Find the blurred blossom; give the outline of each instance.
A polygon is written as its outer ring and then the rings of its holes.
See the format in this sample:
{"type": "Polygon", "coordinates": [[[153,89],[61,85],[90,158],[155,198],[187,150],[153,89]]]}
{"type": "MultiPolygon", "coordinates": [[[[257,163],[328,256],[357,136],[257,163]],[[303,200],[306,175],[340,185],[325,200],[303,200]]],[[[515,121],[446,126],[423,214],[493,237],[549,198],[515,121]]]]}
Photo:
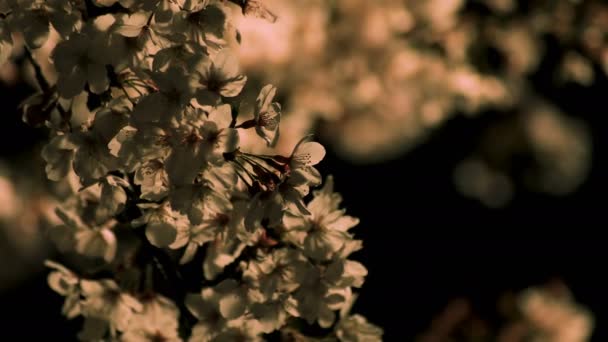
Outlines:
{"type": "Polygon", "coordinates": [[[591,139],[589,131],[582,121],[567,116],[547,104],[536,104],[530,106],[526,111],[506,117],[505,121],[489,127],[477,150],[467,159],[461,162],[454,171],[455,184],[462,193],[469,197],[475,198],[489,206],[500,206],[506,204],[513,194],[516,185],[522,185],[531,190],[556,195],[562,195],[573,191],[584,181],[591,167],[591,139]]]}
{"type": "MultiPolygon", "coordinates": [[[[0,65],[0,80],[4,83],[11,86],[15,85],[18,81],[20,76],[20,72],[19,67],[14,60],[23,53],[23,40],[20,35],[9,35],[12,40],[12,50],[5,56],[6,52],[2,50],[0,56],[8,59],[6,62],[0,65]]],[[[4,50],[4,45],[3,47],[0,42],[0,47],[4,50]]],[[[1,27],[0,30],[1,33],[1,27]]]]}
{"type": "Polygon", "coordinates": [[[42,178],[38,178],[36,173],[24,173],[13,166],[0,161],[0,203],[2,203],[0,210],[0,256],[0,290],[6,289],[17,284],[29,274],[41,269],[41,263],[48,250],[47,243],[43,230],[54,221],[53,207],[54,203],[51,197],[45,193],[42,178]]]}
{"type": "Polygon", "coordinates": [[[547,107],[542,107],[530,113],[525,123],[526,133],[531,142],[533,152],[538,160],[538,169],[531,172],[529,178],[529,186],[538,186],[540,190],[548,193],[561,194],[573,191],[584,179],[590,168],[590,149],[591,140],[588,130],[582,122],[559,113],[547,107]]]}
{"type": "Polygon", "coordinates": [[[481,317],[476,311],[472,302],[464,298],[453,299],[431,322],[428,329],[417,337],[416,342],[473,341],[484,340],[506,342],[540,341],[561,342],[580,342],[589,341],[594,325],[594,318],[588,310],[574,300],[568,289],[561,281],[553,284],[531,287],[516,293],[507,292],[499,299],[497,318],[481,317]]]}
{"type": "Polygon", "coordinates": [[[513,10],[514,9],[516,5],[514,0],[485,0],[485,4],[494,11],[498,13],[507,13],[513,10]]]}
{"type": "Polygon", "coordinates": [[[568,52],[565,56],[561,66],[560,75],[564,81],[570,81],[578,83],[582,85],[588,86],[592,84],[594,80],[594,74],[593,67],[589,61],[581,55],[575,52],[568,52]]]}
{"type": "Polygon", "coordinates": [[[593,319],[590,313],[586,309],[581,307],[568,296],[557,296],[542,290],[536,289],[529,289],[520,296],[520,306],[524,316],[538,336],[533,341],[576,342],[587,341],[590,337],[593,325],[593,319]]]}
{"type": "MultiPolygon", "coordinates": [[[[608,65],[608,45],[604,35],[608,30],[608,6],[600,1],[539,1],[523,5],[511,0],[380,1],[342,0],[327,2],[313,0],[299,1],[270,0],[265,3],[278,17],[275,30],[267,28],[268,23],[254,23],[252,18],[243,18],[237,25],[244,39],[240,54],[243,66],[251,74],[250,81],[258,84],[275,83],[282,92],[284,121],[298,124],[286,125],[278,142],[278,148],[287,150],[297,142],[292,139],[317,127],[321,135],[342,157],[358,163],[373,163],[396,157],[424,141],[434,130],[456,114],[474,115],[496,111],[513,113],[528,112],[539,100],[528,95],[534,87],[529,78],[551,59],[558,60],[553,73],[557,80],[591,86],[594,79],[593,64],[608,65]],[[547,54],[547,38],[557,43],[564,55],[547,54]]],[[[533,189],[559,195],[573,191],[585,176],[590,150],[588,133],[569,120],[549,119],[541,114],[532,114],[520,124],[535,159],[540,162],[540,174],[531,177],[533,189]],[[540,133],[539,125],[545,130],[556,130],[551,133],[540,133]],[[558,156],[569,156],[558,163],[558,156]],[[549,174],[551,167],[558,168],[549,174]]],[[[471,169],[466,167],[455,171],[458,188],[492,206],[506,204],[516,189],[515,184],[527,185],[512,178],[512,172],[493,167],[471,169]],[[467,169],[480,176],[484,184],[473,190],[462,178],[467,169]]],[[[254,93],[242,95],[253,99],[254,93]]],[[[485,141],[481,144],[492,144],[496,141],[485,141]]]]}
{"type": "Polygon", "coordinates": [[[481,74],[466,63],[462,44],[472,44],[473,27],[464,23],[460,26],[458,13],[464,3],[460,0],[419,2],[386,0],[375,2],[356,0],[344,0],[328,3],[309,1],[294,3],[276,0],[266,4],[278,14],[277,22],[284,30],[274,31],[273,35],[264,35],[264,24],[250,25],[247,17],[238,24],[243,37],[253,36],[266,43],[250,44],[244,43],[241,53],[244,67],[257,74],[260,79],[283,84],[280,88],[289,90],[286,117],[298,116],[308,130],[319,120],[323,121],[322,133],[335,144],[339,152],[347,158],[359,161],[379,161],[396,155],[406,150],[436,126],[452,115],[455,108],[476,111],[488,102],[506,102],[510,96],[506,87],[494,77],[481,74]],[[444,45],[445,54],[432,47],[437,44],[444,45]]]}
{"type": "Polygon", "coordinates": [[[237,52],[244,68],[260,68],[268,64],[279,66],[297,61],[300,54],[310,57],[314,57],[320,54],[325,44],[324,38],[325,34],[324,29],[327,24],[327,14],[323,9],[323,2],[318,0],[307,0],[299,2],[288,2],[280,0],[268,0],[263,3],[271,9],[280,19],[275,22],[262,21],[252,16],[242,16],[236,17],[235,22],[241,33],[241,43],[237,52]],[[290,39],[296,35],[299,39],[290,39]]]}
{"type": "Polygon", "coordinates": [[[0,179],[0,195],[0,199],[3,204],[2,208],[0,210],[0,217],[7,218],[14,217],[18,209],[17,206],[16,195],[14,187],[11,181],[3,176],[0,179]]]}
{"type": "Polygon", "coordinates": [[[499,207],[506,204],[513,195],[513,186],[508,177],[499,171],[495,171],[486,165],[481,161],[474,159],[462,161],[457,167],[454,172],[455,183],[459,191],[468,197],[474,198],[479,200],[484,204],[490,207],[499,207]]]}

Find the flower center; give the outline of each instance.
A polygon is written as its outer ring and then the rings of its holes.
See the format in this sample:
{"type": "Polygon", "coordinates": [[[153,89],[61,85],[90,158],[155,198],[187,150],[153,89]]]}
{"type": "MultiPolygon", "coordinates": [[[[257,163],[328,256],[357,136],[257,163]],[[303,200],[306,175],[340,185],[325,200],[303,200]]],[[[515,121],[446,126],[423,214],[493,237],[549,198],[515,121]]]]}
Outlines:
{"type": "Polygon", "coordinates": [[[224,227],[227,226],[230,221],[230,217],[228,215],[221,213],[219,214],[217,214],[215,218],[216,224],[220,226],[220,227],[224,227]]]}
{"type": "Polygon", "coordinates": [[[163,336],[162,332],[158,331],[156,331],[153,335],[149,336],[149,341],[152,342],[164,342],[169,340],[163,336]]]}
{"type": "Polygon", "coordinates": [[[193,130],[183,138],[183,143],[189,146],[192,146],[198,143],[204,139],[195,131],[193,130]]]}
{"type": "Polygon", "coordinates": [[[277,116],[267,111],[260,113],[259,120],[259,125],[265,127],[270,130],[274,130],[277,126],[278,124],[276,120],[273,119],[277,116]]]}
{"type": "Polygon", "coordinates": [[[222,87],[223,83],[220,79],[219,74],[218,76],[215,72],[211,72],[209,78],[206,83],[207,89],[212,92],[218,93],[222,87]]]}

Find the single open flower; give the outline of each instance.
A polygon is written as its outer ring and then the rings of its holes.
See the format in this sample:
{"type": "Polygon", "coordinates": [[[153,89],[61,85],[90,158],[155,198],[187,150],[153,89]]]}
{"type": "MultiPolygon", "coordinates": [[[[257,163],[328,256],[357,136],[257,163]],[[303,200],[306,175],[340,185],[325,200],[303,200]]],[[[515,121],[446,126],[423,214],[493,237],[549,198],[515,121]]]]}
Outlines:
{"type": "Polygon", "coordinates": [[[257,134],[264,139],[269,147],[274,147],[279,137],[279,126],[281,114],[281,108],[280,104],[276,102],[272,102],[274,97],[276,94],[276,87],[271,85],[267,85],[261,90],[256,102],[254,113],[254,119],[256,126],[255,126],[257,134]]]}
{"type": "Polygon", "coordinates": [[[213,105],[219,101],[219,96],[230,97],[235,97],[240,93],[247,80],[246,76],[239,74],[238,60],[234,54],[228,48],[220,51],[211,58],[203,58],[196,67],[198,80],[195,85],[198,89],[196,96],[196,100],[200,106],[213,105]]]}

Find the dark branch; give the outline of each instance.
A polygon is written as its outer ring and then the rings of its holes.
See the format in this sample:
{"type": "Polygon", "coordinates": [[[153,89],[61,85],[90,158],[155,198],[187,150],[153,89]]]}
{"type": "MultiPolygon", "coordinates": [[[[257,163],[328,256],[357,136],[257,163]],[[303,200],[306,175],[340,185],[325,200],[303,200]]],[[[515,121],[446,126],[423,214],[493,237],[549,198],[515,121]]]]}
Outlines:
{"type": "Polygon", "coordinates": [[[51,88],[48,82],[42,73],[41,67],[40,66],[35,60],[29,48],[26,45],[25,50],[25,55],[28,60],[32,65],[34,69],[35,73],[35,77],[37,82],[43,93],[47,94],[48,93],[49,93],[51,88]]]}

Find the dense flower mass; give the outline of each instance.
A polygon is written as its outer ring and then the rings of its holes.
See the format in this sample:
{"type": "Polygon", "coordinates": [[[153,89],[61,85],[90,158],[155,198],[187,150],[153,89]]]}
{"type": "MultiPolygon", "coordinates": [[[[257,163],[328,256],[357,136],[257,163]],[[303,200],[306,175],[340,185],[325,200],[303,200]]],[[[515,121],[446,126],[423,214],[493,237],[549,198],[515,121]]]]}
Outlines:
{"type": "Polygon", "coordinates": [[[24,120],[36,124],[44,122],[53,135],[42,152],[49,180],[72,182],[56,213],[61,223],[49,230],[49,235],[66,254],[82,256],[69,268],[49,261],[49,286],[65,298],[63,313],[69,318],[84,316],[84,326],[78,337],[82,340],[159,341],[259,341],[275,337],[309,339],[299,332],[302,324],[313,325],[325,339],[345,341],[380,341],[383,331],[360,316],[349,313],[354,297],[352,289],[362,286],[367,271],[363,265],[347,258],[362,245],[348,232],[359,220],[344,214],[330,176],[324,181],[315,166],[324,158],[325,148],[307,136],[300,140],[289,155],[253,153],[239,146],[241,134],[254,130],[263,146],[274,146],[279,135],[281,107],[274,99],[278,89],[269,84],[261,89],[251,113],[242,113],[239,96],[248,78],[240,72],[234,45],[241,37],[230,19],[234,10],[272,21],[277,17],[259,1],[182,0],[120,1],[85,0],[21,1],[0,1],[0,63],[10,55],[13,35],[23,34],[28,52],[45,45],[51,32],[59,38],[49,57],[58,77],[50,81],[36,68],[39,92],[24,103],[24,120]],[[324,183],[323,188],[310,194],[310,188],[324,183]]]}

